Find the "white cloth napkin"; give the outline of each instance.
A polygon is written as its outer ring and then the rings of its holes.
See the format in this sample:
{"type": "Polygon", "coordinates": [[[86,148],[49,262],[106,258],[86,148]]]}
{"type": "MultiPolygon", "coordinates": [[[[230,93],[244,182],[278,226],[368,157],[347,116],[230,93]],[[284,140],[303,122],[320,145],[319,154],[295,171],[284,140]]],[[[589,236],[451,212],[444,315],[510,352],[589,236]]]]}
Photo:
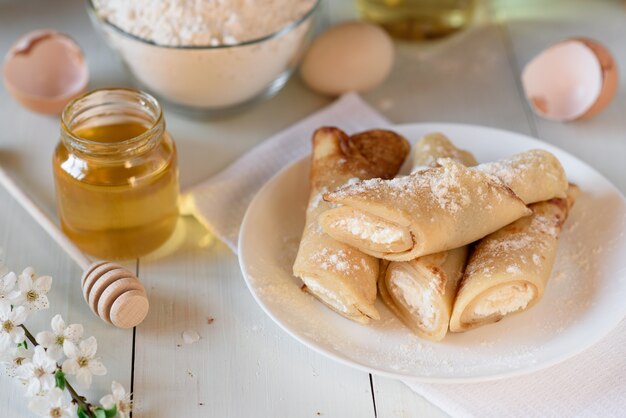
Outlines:
{"type": "MultiPolygon", "coordinates": [[[[413,390],[452,416],[463,417],[626,417],[626,323],[622,322],[618,329],[591,349],[561,364],[526,376],[491,382],[470,384],[428,384],[416,382],[404,382],[413,390]]],[[[272,137],[253,149],[220,173],[190,190],[195,202],[196,216],[236,253],[239,228],[247,206],[261,186],[273,175],[285,166],[310,152],[311,134],[318,126],[336,124],[350,133],[361,130],[388,125],[387,120],[369,106],[357,94],[347,94],[331,105],[272,137]]]]}
{"type": "Polygon", "coordinates": [[[553,417],[557,418],[572,417],[597,417],[601,418],[626,417],[626,322],[622,321],[614,331],[590,349],[564,362],[544,370],[520,377],[489,382],[470,384],[428,384],[416,382],[404,382],[413,390],[449,414],[454,417],[553,417]]]}
{"type": "Polygon", "coordinates": [[[190,211],[236,253],[239,230],[248,205],[257,192],[273,175],[289,164],[309,154],[311,150],[311,139],[313,131],[320,126],[329,125],[337,125],[349,133],[386,126],[390,123],[381,115],[368,105],[357,94],[351,93],[343,96],[327,107],[311,115],[258,145],[244,155],[218,174],[188,190],[192,198],[190,211]]]}

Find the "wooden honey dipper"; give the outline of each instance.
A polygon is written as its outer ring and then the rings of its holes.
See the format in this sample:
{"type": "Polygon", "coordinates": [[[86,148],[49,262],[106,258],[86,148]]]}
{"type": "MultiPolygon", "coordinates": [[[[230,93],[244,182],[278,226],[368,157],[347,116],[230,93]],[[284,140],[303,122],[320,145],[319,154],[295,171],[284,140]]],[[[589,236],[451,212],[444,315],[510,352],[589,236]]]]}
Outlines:
{"type": "Polygon", "coordinates": [[[137,276],[127,269],[117,264],[106,261],[99,261],[92,263],[81,251],[47,216],[15,183],[0,166],[0,182],[5,188],[38,223],[67,253],[84,271],[81,282],[84,297],[93,312],[106,322],[120,328],[131,328],[141,323],[147,315],[149,308],[149,302],[144,288],[137,276]]]}

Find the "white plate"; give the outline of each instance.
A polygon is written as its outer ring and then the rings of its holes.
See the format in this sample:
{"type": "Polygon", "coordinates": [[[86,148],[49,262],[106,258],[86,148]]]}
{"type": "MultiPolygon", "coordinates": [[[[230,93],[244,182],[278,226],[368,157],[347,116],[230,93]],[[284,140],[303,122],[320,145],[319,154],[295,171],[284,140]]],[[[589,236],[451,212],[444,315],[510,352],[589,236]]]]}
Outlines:
{"type": "Polygon", "coordinates": [[[239,240],[241,268],[248,286],[258,303],[277,324],[303,344],[333,359],[368,372],[398,378],[447,383],[489,380],[529,373],[563,361],[586,349],[608,334],[626,315],[626,201],[617,189],[597,171],[560,149],[523,135],[484,127],[450,124],[412,124],[393,128],[413,142],[428,132],[439,131],[445,133],[458,146],[472,151],[480,162],[491,161],[533,148],[542,148],[555,154],[563,164],[570,180],[581,186],[582,192],[565,226],[552,276],[542,301],[527,312],[463,334],[450,334],[440,343],[430,342],[415,336],[397,320],[379,300],[376,305],[383,318],[369,326],[362,326],[335,314],[311,296],[300,290],[301,282],[292,275],[292,267],[303,226],[308,195],[309,159],[301,160],[281,171],[264,186],[250,205],[244,219],[239,240]]]}

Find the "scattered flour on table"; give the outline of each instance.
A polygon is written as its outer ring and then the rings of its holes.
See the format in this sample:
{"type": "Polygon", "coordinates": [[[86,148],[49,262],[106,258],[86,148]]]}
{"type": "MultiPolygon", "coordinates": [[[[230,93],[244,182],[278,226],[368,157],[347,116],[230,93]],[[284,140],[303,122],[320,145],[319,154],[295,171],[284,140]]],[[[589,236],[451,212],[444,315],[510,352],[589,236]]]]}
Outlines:
{"type": "Polygon", "coordinates": [[[259,38],[273,33],[304,16],[315,5],[315,0],[135,0],[93,0],[98,14],[111,23],[129,33],[160,45],[173,46],[206,46],[231,45],[259,38]]]}

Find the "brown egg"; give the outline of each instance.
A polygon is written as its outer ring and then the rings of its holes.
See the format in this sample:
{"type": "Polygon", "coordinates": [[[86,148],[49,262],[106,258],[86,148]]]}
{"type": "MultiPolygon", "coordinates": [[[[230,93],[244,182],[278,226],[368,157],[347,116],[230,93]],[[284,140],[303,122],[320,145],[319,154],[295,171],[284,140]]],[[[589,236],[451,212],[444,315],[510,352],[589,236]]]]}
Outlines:
{"type": "Polygon", "coordinates": [[[375,87],[384,81],[391,71],[394,59],[394,46],[390,37],[383,29],[370,23],[349,21],[332,27],[323,33],[314,41],[304,57],[300,70],[302,80],[312,89],[320,93],[333,96],[338,95],[351,91],[366,91],[375,87]]]}
{"type": "Polygon", "coordinates": [[[572,38],[557,43],[544,50],[527,64],[522,73],[522,82],[525,93],[535,113],[547,119],[562,121],[572,121],[591,117],[605,108],[613,98],[618,88],[618,73],[614,58],[608,50],[596,41],[586,38],[572,38]]]}
{"type": "Polygon", "coordinates": [[[12,47],[6,55],[3,68],[3,77],[6,88],[15,99],[25,107],[33,111],[48,114],[59,114],[68,102],[80,94],[85,90],[89,78],[87,65],[79,45],[66,35],[53,30],[37,30],[29,33],[20,38],[12,47]]]}

